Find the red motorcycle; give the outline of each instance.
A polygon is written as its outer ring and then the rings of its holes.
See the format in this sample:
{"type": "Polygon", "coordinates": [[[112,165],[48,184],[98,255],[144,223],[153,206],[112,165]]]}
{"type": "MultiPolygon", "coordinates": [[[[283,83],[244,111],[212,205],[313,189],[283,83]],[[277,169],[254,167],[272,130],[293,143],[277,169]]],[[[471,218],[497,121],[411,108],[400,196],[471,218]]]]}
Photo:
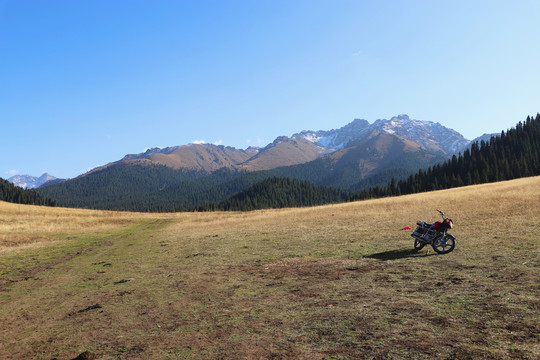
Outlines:
{"type": "Polygon", "coordinates": [[[441,215],[444,221],[438,221],[432,224],[421,221],[417,222],[418,227],[412,232],[411,236],[415,239],[414,246],[415,250],[419,250],[430,243],[434,251],[440,254],[446,254],[450,252],[455,248],[456,241],[456,237],[446,232],[453,227],[453,220],[445,216],[443,211],[436,209],[441,215]]]}

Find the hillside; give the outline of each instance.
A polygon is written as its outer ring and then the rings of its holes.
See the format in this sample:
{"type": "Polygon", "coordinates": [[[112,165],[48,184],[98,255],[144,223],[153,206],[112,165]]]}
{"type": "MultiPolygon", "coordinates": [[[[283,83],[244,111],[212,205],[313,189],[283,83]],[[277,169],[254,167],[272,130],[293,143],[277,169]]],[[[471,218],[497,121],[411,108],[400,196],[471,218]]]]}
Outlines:
{"type": "Polygon", "coordinates": [[[356,193],[352,198],[357,199],[412,193],[509,179],[540,174],[538,162],[540,145],[536,139],[540,137],[540,118],[537,116],[496,137],[488,142],[474,143],[470,148],[446,161],[444,157],[429,151],[423,146],[387,131],[374,133],[360,140],[349,140],[346,147],[329,153],[310,140],[282,137],[266,148],[249,150],[255,155],[242,163],[236,163],[251,155],[234,149],[205,144],[163,149],[151,149],[142,156],[132,154],[121,161],[92,171],[75,179],[41,188],[39,192],[65,206],[136,211],[172,211],[211,208],[219,208],[218,204],[255,184],[268,178],[277,177],[289,178],[356,193]],[[165,162],[182,159],[182,166],[176,169],[165,162]],[[193,165],[186,166],[188,157],[193,165]],[[160,164],[150,159],[162,159],[160,164]],[[288,166],[276,166],[280,164],[295,164],[288,166]],[[213,167],[204,167],[211,162],[213,167]]]}
{"type": "Polygon", "coordinates": [[[307,359],[400,359],[539,358],[538,285],[540,223],[535,221],[540,210],[540,177],[390,198],[310,208],[221,213],[143,214],[24,206],[0,202],[1,230],[12,239],[33,239],[32,230],[43,231],[50,242],[24,250],[24,242],[11,244],[9,250],[0,251],[0,358],[27,359],[38,358],[68,360],[87,350],[100,359],[216,359],[265,359],[274,358],[307,359]],[[439,207],[455,220],[452,232],[457,238],[456,250],[447,255],[436,255],[431,251],[413,252],[410,232],[398,230],[419,220],[436,221],[439,207]],[[101,229],[95,227],[104,221],[108,224],[101,229]]]}
{"type": "Polygon", "coordinates": [[[231,197],[217,206],[217,208],[228,211],[232,210],[241,211],[260,209],[292,207],[300,207],[320,205],[343,202],[347,197],[349,193],[328,187],[318,186],[305,181],[292,180],[288,178],[281,178],[276,177],[266,179],[231,197]]]}
{"type": "MultiPolygon", "coordinates": [[[[187,171],[204,171],[208,173],[221,169],[237,169],[251,171],[268,170],[288,166],[307,163],[328,154],[347,148],[352,144],[360,142],[366,142],[383,134],[396,136],[423,149],[423,151],[437,156],[448,157],[461,151],[470,145],[470,141],[454,130],[445,127],[438,123],[412,119],[407,115],[400,115],[387,119],[380,119],[371,124],[365,120],[356,119],[352,122],[338,129],[313,131],[303,131],[290,136],[279,136],[273,142],[262,148],[250,148],[243,150],[227,146],[208,144],[192,144],[162,148],[152,148],[143,153],[126,155],[123,159],[103,166],[105,167],[134,162],[156,164],[187,171]]],[[[100,166],[97,170],[104,168],[100,166]]]]}
{"type": "Polygon", "coordinates": [[[293,166],[274,169],[267,173],[274,176],[287,177],[302,180],[306,180],[318,185],[333,187],[348,191],[359,191],[369,186],[388,183],[392,178],[400,179],[405,178],[412,172],[444,160],[444,157],[437,156],[420,148],[416,145],[393,134],[382,133],[369,139],[350,143],[349,147],[324,156],[310,162],[293,166]]]}
{"type": "Polygon", "coordinates": [[[348,147],[351,142],[360,141],[364,141],[376,136],[381,133],[392,134],[404,139],[415,143],[426,151],[439,155],[450,156],[464,150],[471,142],[464,138],[461,134],[438,123],[411,119],[407,114],[403,114],[387,119],[379,119],[371,124],[366,120],[362,119],[357,119],[339,129],[335,129],[327,131],[303,131],[292,136],[306,139],[320,146],[338,149],[342,149],[348,147]]]}
{"type": "Polygon", "coordinates": [[[162,165],[175,170],[203,172],[210,173],[220,169],[236,169],[238,165],[246,161],[257,154],[258,150],[251,148],[244,150],[237,149],[220,145],[204,144],[192,144],[170,147],[164,149],[156,148],[150,149],[143,153],[139,154],[130,154],[118,161],[110,163],[92,170],[89,174],[111,167],[129,165],[141,165],[145,166],[162,165]]]}
{"type": "MultiPolygon", "coordinates": [[[[380,133],[366,140],[358,141],[350,143],[348,147],[337,152],[329,156],[333,163],[334,175],[354,170],[359,174],[353,178],[349,176],[348,182],[354,181],[356,184],[363,179],[391,169],[395,170],[399,169],[403,169],[409,172],[412,169],[424,168],[445,158],[434,155],[418,145],[393,134],[384,133],[380,133]]],[[[349,184],[349,188],[353,184],[349,184]]]]}
{"type": "MultiPolygon", "coordinates": [[[[219,204],[234,195],[265,179],[273,177],[286,177],[303,181],[309,181],[315,185],[334,187],[345,191],[358,188],[364,182],[371,186],[370,179],[375,179],[377,184],[389,182],[393,177],[400,179],[407,176],[412,170],[429,165],[440,159],[415,145],[392,134],[382,134],[378,136],[355,144],[350,147],[305,163],[262,171],[247,171],[228,169],[216,170],[209,174],[206,170],[194,171],[176,170],[168,166],[154,164],[147,159],[129,157],[118,163],[94,170],[84,176],[61,183],[39,188],[40,193],[54,199],[64,206],[90,208],[142,211],[171,211],[204,207],[210,204],[219,204]]],[[[263,168],[268,166],[272,160],[268,160],[267,154],[273,154],[270,159],[275,158],[275,152],[286,153],[291,146],[298,149],[297,155],[302,159],[306,156],[317,157],[318,147],[305,141],[283,139],[272,146],[259,152],[246,166],[263,168]]]]}
{"type": "Polygon", "coordinates": [[[441,164],[434,165],[425,170],[420,169],[416,174],[411,174],[408,178],[397,181],[394,179],[383,187],[378,186],[366,189],[354,196],[353,199],[363,199],[375,197],[399,195],[434,190],[451,188],[470,185],[514,179],[524,177],[540,175],[540,113],[535,118],[528,116],[525,122],[520,122],[513,128],[497,136],[493,136],[487,141],[476,142],[468,149],[441,164]]]}
{"type": "Polygon", "coordinates": [[[316,145],[309,141],[302,139],[297,139],[285,137],[278,137],[274,142],[262,149],[252,158],[240,165],[239,168],[244,170],[253,171],[268,170],[288,166],[306,163],[314,160],[332,151],[316,145]]]}
{"type": "Polygon", "coordinates": [[[249,148],[245,150],[210,144],[191,144],[160,149],[161,148],[150,149],[143,153],[126,155],[123,159],[94,169],[91,173],[111,167],[125,165],[163,165],[176,170],[204,172],[210,174],[220,169],[256,171],[273,169],[279,167],[306,163],[333,151],[316,145],[302,138],[296,139],[283,136],[261,149],[257,148],[249,148]]]}
{"type": "MultiPolygon", "coordinates": [[[[154,210],[160,209],[154,200],[156,195],[161,193],[166,189],[181,182],[190,182],[206,174],[201,172],[175,170],[166,166],[147,163],[141,160],[132,160],[127,164],[119,164],[94,171],[86,175],[58,184],[38,188],[39,193],[57,200],[61,206],[87,208],[125,210],[147,210],[150,203],[154,206],[154,210]]],[[[165,200],[166,196],[159,200],[165,200]]]]}
{"type": "Polygon", "coordinates": [[[217,204],[267,178],[274,177],[286,177],[302,181],[308,181],[318,186],[327,186],[346,191],[360,191],[370,186],[386,184],[392,179],[403,179],[412,172],[443,160],[454,147],[467,142],[454,131],[435,123],[413,120],[404,115],[387,120],[378,120],[371,125],[366,121],[357,120],[337,130],[299,133],[291,137],[281,136],[264,148],[250,148],[243,150],[212,144],[195,144],[149,149],[143,153],[127,155],[122,159],[94,169],[76,178],[60,183],[48,183],[38,191],[44,195],[52,198],[62,205],[75,207],[142,211],[172,211],[205,207],[211,204],[217,204]],[[445,133],[454,142],[443,149],[429,145],[445,133]]]}
{"type": "Polygon", "coordinates": [[[240,150],[230,147],[211,145],[213,144],[191,144],[177,147],[175,150],[167,154],[161,153],[155,153],[145,157],[148,161],[177,169],[195,170],[200,171],[211,172],[223,168],[233,169],[239,164],[245,162],[257,152],[240,150]]]}
{"type": "Polygon", "coordinates": [[[371,174],[376,170],[386,169],[397,165],[396,163],[401,161],[405,154],[416,154],[415,158],[420,162],[429,163],[436,156],[426,152],[423,148],[416,144],[392,134],[385,133],[381,133],[367,140],[354,142],[344,149],[336,152],[329,156],[333,160],[336,162],[336,167],[346,167],[353,163],[359,168],[361,177],[365,177],[371,174]]]}

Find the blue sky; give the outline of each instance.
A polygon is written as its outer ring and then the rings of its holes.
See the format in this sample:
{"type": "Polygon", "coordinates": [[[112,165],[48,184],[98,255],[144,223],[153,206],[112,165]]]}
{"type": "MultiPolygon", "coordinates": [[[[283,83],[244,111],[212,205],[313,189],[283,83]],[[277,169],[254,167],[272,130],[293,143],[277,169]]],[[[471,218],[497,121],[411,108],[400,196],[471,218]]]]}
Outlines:
{"type": "Polygon", "coordinates": [[[499,1],[394,1],[206,0],[180,1],[92,0],[0,1],[0,110],[1,138],[0,177],[7,178],[16,173],[38,175],[44,172],[69,179],[97,166],[122,158],[125,154],[143,152],[146,148],[179,145],[201,140],[241,148],[266,145],[279,135],[291,135],[302,130],[326,130],[342,127],[357,117],[372,121],[404,113],[416,119],[434,121],[461,132],[468,139],[509,128],[540,111],[540,26],[540,2],[535,0],[499,1]]]}

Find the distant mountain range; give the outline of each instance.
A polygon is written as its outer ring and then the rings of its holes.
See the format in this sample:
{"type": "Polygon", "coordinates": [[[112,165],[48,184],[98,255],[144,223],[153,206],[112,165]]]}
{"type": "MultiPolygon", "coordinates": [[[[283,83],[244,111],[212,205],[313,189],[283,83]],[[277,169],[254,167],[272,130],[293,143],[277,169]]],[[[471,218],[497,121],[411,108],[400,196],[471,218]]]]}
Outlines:
{"type": "Polygon", "coordinates": [[[338,130],[303,131],[289,136],[280,136],[263,148],[250,147],[244,150],[222,145],[202,144],[192,144],[150,149],[141,154],[130,154],[117,161],[96,168],[73,179],[60,183],[50,183],[38,189],[41,193],[67,206],[144,211],[149,210],[165,211],[194,208],[208,204],[219,203],[265,179],[276,177],[308,181],[318,186],[332,187],[342,191],[357,192],[372,186],[387,184],[392,178],[400,180],[419,170],[441,162],[466,149],[472,143],[457,132],[436,123],[411,119],[406,115],[400,115],[387,120],[378,120],[371,124],[367,120],[357,119],[338,130]]]}
{"type": "Polygon", "coordinates": [[[399,115],[387,120],[385,119],[377,120],[372,124],[365,120],[361,119],[356,119],[349,124],[337,130],[323,131],[302,131],[301,133],[293,135],[293,137],[302,137],[322,147],[334,149],[342,149],[348,146],[350,142],[371,138],[382,133],[393,134],[407,140],[413,142],[428,151],[445,155],[456,153],[461,151],[469,145],[470,141],[466,139],[459,133],[454,130],[445,127],[438,123],[410,119],[408,115],[399,115]]]}
{"type": "Polygon", "coordinates": [[[11,177],[7,180],[16,186],[26,189],[33,189],[38,188],[47,183],[53,181],[60,180],[55,177],[46,173],[45,173],[40,176],[36,177],[28,175],[16,175],[11,177]]]}
{"type": "MultiPolygon", "coordinates": [[[[288,137],[280,136],[264,148],[250,147],[245,150],[227,146],[207,144],[191,144],[160,148],[149,149],[143,153],[126,155],[120,160],[98,167],[83,175],[87,175],[119,164],[160,164],[177,170],[198,171],[210,173],[220,169],[255,171],[274,169],[280,167],[304,164],[327,155],[336,162],[341,155],[350,152],[341,150],[351,147],[357,147],[360,142],[378,137],[381,134],[390,134],[416,145],[417,149],[425,151],[437,157],[449,157],[462,151],[475,141],[488,140],[494,134],[486,134],[472,141],[465,139],[461,134],[438,123],[411,119],[408,115],[399,115],[388,119],[380,119],[371,124],[365,119],[357,119],[339,129],[313,131],[305,130],[288,137]]],[[[45,173],[38,177],[27,175],[16,175],[7,180],[18,186],[29,189],[38,188],[51,181],[50,185],[63,180],[45,173]]],[[[375,171],[377,166],[370,165],[375,171]]],[[[361,156],[366,159],[367,153],[361,156]]]]}
{"type": "Polygon", "coordinates": [[[434,123],[412,120],[404,115],[370,124],[358,119],[339,130],[321,131],[304,131],[290,137],[282,136],[264,148],[249,148],[241,151],[230,147],[202,144],[194,144],[164,148],[154,148],[139,154],[133,154],[69,180],[54,179],[46,174],[39,178],[18,176],[10,179],[26,187],[43,185],[35,190],[22,189],[0,178],[0,200],[26,204],[137,211],[231,210],[242,211],[271,207],[312,206],[344,201],[391,196],[506,180],[540,174],[539,150],[540,113],[535,118],[528,117],[506,133],[484,135],[470,142],[454,131],[434,123]]]}
{"type": "Polygon", "coordinates": [[[312,142],[300,137],[292,138],[282,136],[263,148],[251,147],[245,150],[221,145],[205,144],[190,144],[164,148],[165,149],[155,148],[140,154],[129,154],[120,160],[92,170],[91,172],[102,170],[107,167],[123,164],[160,164],[177,170],[182,169],[190,171],[200,171],[210,173],[222,169],[254,171],[267,170],[279,167],[301,164],[314,160],[323,155],[331,153],[333,149],[328,149],[317,145],[312,142]]]}
{"type": "Polygon", "coordinates": [[[91,172],[99,171],[107,167],[121,164],[159,164],[176,169],[200,171],[211,173],[219,169],[227,169],[253,171],[268,170],[280,167],[302,164],[330,155],[334,160],[342,154],[348,153],[341,150],[355,146],[364,141],[375,138],[382,134],[392,135],[411,144],[415,144],[416,151],[423,151],[439,157],[449,157],[467,148],[472,143],[456,131],[445,127],[438,123],[411,119],[406,115],[400,115],[387,120],[378,120],[371,124],[366,120],[358,119],[339,129],[313,131],[309,130],[294,134],[290,137],[280,136],[263,148],[253,147],[243,150],[221,145],[203,144],[192,144],[162,148],[152,148],[143,153],[126,155],[123,159],[92,170],[91,172]]]}

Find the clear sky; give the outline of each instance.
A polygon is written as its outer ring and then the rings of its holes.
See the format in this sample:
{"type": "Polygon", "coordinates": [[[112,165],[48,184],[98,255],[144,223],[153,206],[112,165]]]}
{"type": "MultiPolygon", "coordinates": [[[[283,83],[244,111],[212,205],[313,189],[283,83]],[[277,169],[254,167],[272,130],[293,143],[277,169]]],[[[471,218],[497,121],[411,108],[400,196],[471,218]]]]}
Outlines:
{"type": "Polygon", "coordinates": [[[302,130],[326,130],[342,127],[357,117],[372,121],[407,113],[411,118],[437,122],[461,132],[468,139],[510,128],[523,119],[540,111],[540,0],[498,1],[494,0],[354,1],[332,0],[155,0],[46,0],[0,0],[0,177],[7,178],[15,174],[41,175],[44,171],[61,178],[72,178],[94,167],[122,158],[125,154],[142,152],[147,148],[179,145],[201,140],[241,148],[266,145],[280,135],[291,135],[302,130]]]}

